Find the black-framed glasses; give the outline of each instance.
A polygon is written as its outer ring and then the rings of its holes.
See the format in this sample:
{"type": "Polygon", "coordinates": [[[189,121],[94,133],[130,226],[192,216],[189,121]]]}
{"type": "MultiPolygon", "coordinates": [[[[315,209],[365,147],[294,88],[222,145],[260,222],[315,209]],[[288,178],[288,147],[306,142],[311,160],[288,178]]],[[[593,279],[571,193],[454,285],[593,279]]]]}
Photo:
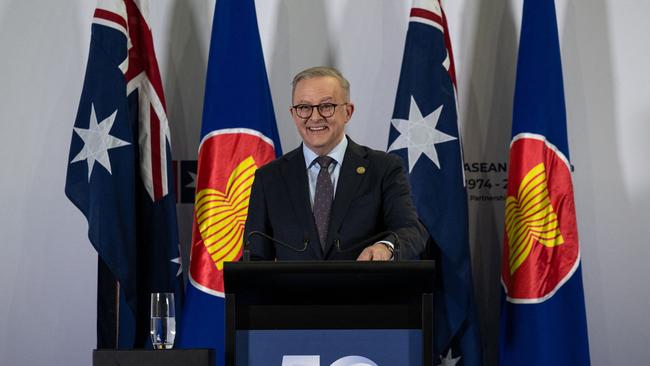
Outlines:
{"type": "Polygon", "coordinates": [[[301,104],[295,105],[290,108],[294,109],[297,116],[303,119],[307,119],[311,117],[313,113],[314,108],[316,108],[321,117],[326,118],[332,117],[335,113],[336,107],[341,106],[347,105],[349,103],[342,103],[338,104],[334,103],[322,103],[317,105],[301,104]]]}

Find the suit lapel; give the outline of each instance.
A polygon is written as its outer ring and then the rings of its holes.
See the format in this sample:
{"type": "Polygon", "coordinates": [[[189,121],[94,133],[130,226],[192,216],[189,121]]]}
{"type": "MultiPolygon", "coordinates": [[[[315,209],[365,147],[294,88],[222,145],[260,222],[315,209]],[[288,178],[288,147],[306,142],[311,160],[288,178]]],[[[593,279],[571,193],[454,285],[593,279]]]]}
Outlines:
{"type": "Polygon", "coordinates": [[[359,167],[367,168],[369,164],[364,149],[348,138],[348,146],[345,153],[339,176],[335,195],[330,216],[330,222],[328,231],[327,246],[324,253],[328,253],[331,249],[352,201],[356,195],[360,184],[363,180],[366,174],[356,172],[359,167]]]}
{"type": "MultiPolygon", "coordinates": [[[[286,163],[281,166],[281,172],[290,197],[291,203],[302,228],[307,228],[305,234],[309,234],[309,238],[318,238],[317,230],[310,205],[308,180],[304,158],[302,151],[302,146],[300,146],[284,156],[286,163]]],[[[315,244],[310,242],[311,249],[319,258],[323,256],[322,250],[320,245],[317,241],[315,244]]]]}

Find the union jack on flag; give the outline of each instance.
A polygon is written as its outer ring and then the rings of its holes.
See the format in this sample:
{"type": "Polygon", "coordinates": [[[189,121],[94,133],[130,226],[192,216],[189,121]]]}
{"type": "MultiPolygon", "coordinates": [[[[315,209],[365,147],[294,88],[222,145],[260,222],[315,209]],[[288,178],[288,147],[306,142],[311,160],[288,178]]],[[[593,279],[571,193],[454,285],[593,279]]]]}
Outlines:
{"type": "Polygon", "coordinates": [[[65,191],[69,198],[87,218],[89,239],[119,284],[121,294],[120,303],[126,306],[119,308],[118,347],[123,348],[142,347],[148,338],[149,298],[151,292],[175,292],[178,306],[181,296],[179,279],[180,265],[175,200],[171,193],[172,181],[170,134],[161,79],[155,55],[146,0],[100,0],[94,13],[90,48],[83,89],[72,136],[65,191]]]}

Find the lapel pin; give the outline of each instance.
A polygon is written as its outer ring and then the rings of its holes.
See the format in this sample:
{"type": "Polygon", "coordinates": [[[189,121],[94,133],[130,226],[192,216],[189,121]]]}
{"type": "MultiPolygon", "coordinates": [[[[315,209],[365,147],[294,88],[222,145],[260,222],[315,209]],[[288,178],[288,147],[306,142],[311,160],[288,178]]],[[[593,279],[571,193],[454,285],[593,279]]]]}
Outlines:
{"type": "Polygon", "coordinates": [[[365,174],[366,170],[366,168],[362,166],[360,166],[356,168],[356,173],[360,175],[361,175],[365,174]]]}

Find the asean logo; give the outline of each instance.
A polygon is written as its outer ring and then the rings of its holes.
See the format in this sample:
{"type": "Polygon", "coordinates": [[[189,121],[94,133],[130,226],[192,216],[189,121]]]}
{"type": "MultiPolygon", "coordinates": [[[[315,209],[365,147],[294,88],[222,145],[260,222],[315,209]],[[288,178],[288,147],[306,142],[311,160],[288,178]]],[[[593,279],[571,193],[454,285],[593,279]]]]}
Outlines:
{"type": "Polygon", "coordinates": [[[541,135],[526,133],[515,136],[511,145],[507,195],[505,211],[505,243],[502,258],[501,279],[509,301],[516,303],[540,303],[550,298],[572,275],[578,267],[580,256],[570,166],[567,158],[541,135]]]}
{"type": "Polygon", "coordinates": [[[244,224],[246,220],[251,189],[256,169],[275,158],[273,142],[257,131],[246,129],[226,129],[212,132],[202,140],[199,150],[199,164],[197,173],[191,260],[190,267],[190,279],[197,288],[212,295],[223,296],[223,262],[238,260],[242,255],[244,224]]]}

